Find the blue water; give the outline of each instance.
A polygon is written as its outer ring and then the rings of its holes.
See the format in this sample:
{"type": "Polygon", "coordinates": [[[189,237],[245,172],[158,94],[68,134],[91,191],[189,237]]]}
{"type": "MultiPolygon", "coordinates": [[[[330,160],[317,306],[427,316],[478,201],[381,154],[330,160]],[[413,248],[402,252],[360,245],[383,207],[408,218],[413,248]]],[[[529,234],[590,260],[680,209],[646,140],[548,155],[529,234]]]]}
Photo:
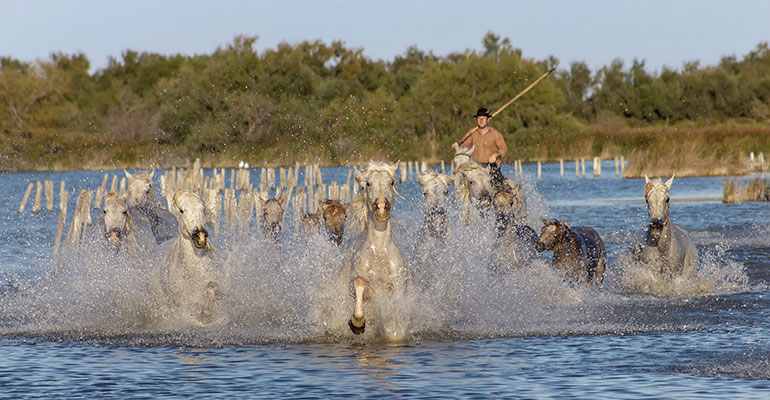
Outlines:
{"type": "MultiPolygon", "coordinates": [[[[0,398],[145,398],[168,397],[245,398],[433,397],[558,398],[766,398],[770,390],[769,313],[770,251],[768,242],[770,207],[764,203],[721,204],[722,178],[676,178],[672,188],[671,218],[690,231],[701,256],[699,283],[685,282],[653,295],[637,290],[638,277],[622,257],[647,224],[642,179],[616,179],[612,163],[604,163],[604,177],[577,179],[569,172],[559,180],[558,164],[544,164],[542,180],[536,180],[536,165],[524,165],[524,186],[529,190],[530,220],[535,229],[540,216],[570,220],[570,225],[593,226],[606,242],[609,258],[608,274],[602,290],[570,287],[552,276],[544,263],[525,267],[520,276],[491,280],[482,254],[490,237],[483,229],[465,227],[452,218],[453,246],[429,265],[414,265],[413,245],[421,218],[419,184],[401,184],[393,215],[401,222],[400,241],[413,269],[432,269],[442,291],[416,294],[417,300],[395,305],[411,316],[412,339],[400,344],[386,344],[374,337],[358,338],[346,330],[327,333],[309,311],[319,301],[314,286],[323,280],[322,269],[336,264],[345,253],[316,240],[306,240],[293,233],[293,216],[290,211],[280,251],[270,255],[254,226],[243,236],[222,234],[215,244],[235,279],[229,290],[227,318],[218,325],[203,327],[181,324],[146,324],[128,304],[143,297],[142,291],[125,272],[125,265],[104,265],[99,255],[86,255],[53,279],[48,275],[58,212],[58,183],[65,179],[70,195],[70,218],[79,189],[99,186],[104,172],[0,174],[0,398]],[[31,199],[23,215],[16,212],[27,183],[45,179],[55,180],[57,194],[55,211],[30,214],[31,199]],[[98,271],[77,269],[84,264],[98,271]]],[[[346,180],[347,168],[324,168],[324,182],[346,180]]],[[[138,265],[152,265],[151,260],[131,260],[138,265]]],[[[512,175],[512,166],[504,166],[505,175],[512,175]]],[[[257,170],[250,180],[259,183],[257,170]]]]}

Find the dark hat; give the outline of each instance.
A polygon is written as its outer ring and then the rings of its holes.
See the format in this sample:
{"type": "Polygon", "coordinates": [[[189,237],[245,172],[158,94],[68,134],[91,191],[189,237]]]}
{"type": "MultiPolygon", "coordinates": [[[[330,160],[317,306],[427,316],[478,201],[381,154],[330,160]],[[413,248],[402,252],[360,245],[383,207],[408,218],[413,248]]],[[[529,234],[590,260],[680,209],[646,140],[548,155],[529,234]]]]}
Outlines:
{"type": "Polygon", "coordinates": [[[487,108],[483,108],[483,107],[478,109],[476,115],[474,115],[474,117],[485,116],[491,118],[492,116],[487,108]]]}

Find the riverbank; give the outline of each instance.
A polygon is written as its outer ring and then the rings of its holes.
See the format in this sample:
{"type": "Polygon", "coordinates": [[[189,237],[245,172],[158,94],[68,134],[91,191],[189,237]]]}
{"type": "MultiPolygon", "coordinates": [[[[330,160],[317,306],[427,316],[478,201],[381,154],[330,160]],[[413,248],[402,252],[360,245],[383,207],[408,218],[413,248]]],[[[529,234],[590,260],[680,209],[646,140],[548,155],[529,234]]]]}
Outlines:
{"type": "MultiPolygon", "coordinates": [[[[200,158],[203,167],[236,167],[241,160],[253,165],[277,167],[316,162],[324,166],[357,164],[371,159],[414,160],[438,163],[452,159],[446,151],[450,143],[435,143],[419,137],[406,137],[391,149],[377,149],[372,146],[342,152],[336,151],[335,144],[313,145],[300,140],[259,146],[237,143],[211,152],[184,145],[161,144],[153,141],[137,142],[104,141],[100,136],[74,132],[57,132],[25,137],[5,137],[0,147],[0,170],[6,172],[160,168],[185,167],[195,158],[200,158]]],[[[623,156],[626,161],[624,177],[631,178],[645,176],[729,176],[742,175],[768,167],[760,161],[760,154],[770,154],[770,126],[754,124],[725,124],[714,126],[682,126],[670,127],[616,128],[604,126],[590,126],[573,133],[550,133],[514,132],[505,135],[511,149],[503,162],[554,162],[599,157],[606,159],[623,156]]]]}

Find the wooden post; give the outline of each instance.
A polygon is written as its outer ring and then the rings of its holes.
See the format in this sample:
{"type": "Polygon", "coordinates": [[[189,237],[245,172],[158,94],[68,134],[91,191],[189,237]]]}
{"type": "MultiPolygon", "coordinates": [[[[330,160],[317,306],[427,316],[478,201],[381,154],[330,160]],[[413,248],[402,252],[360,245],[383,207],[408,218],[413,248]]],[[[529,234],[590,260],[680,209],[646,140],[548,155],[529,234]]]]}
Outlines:
{"type": "Polygon", "coordinates": [[[616,177],[619,177],[619,161],[617,156],[616,155],[614,159],[615,167],[615,173],[616,177]]]}
{"type": "Polygon", "coordinates": [[[35,198],[32,209],[32,213],[39,213],[41,209],[41,197],[43,189],[43,185],[40,181],[36,181],[36,193],[35,198]]]}
{"type": "Polygon", "coordinates": [[[564,160],[562,159],[560,159],[560,179],[564,179],[564,160]]]}
{"type": "Polygon", "coordinates": [[[542,168],[541,165],[541,161],[538,161],[537,164],[537,179],[540,180],[541,178],[541,172],[542,168]]]}
{"type": "Polygon", "coordinates": [[[623,176],[625,160],[624,162],[624,156],[621,156],[620,167],[620,175],[621,179],[623,176]]]}
{"type": "Polygon", "coordinates": [[[24,195],[20,206],[18,210],[19,213],[23,213],[26,204],[30,196],[34,184],[30,182],[28,185],[24,195]]]}
{"type": "Polygon", "coordinates": [[[53,181],[47,180],[43,183],[45,184],[45,188],[46,208],[49,213],[53,210],[54,200],[54,185],[53,181]]]}
{"type": "Polygon", "coordinates": [[[121,193],[125,192],[127,188],[127,184],[126,177],[122,177],[120,181],[120,191],[121,193]]]}
{"type": "Polygon", "coordinates": [[[581,166],[582,178],[585,178],[585,159],[583,158],[580,159],[581,163],[581,166]]]}
{"type": "Polygon", "coordinates": [[[445,164],[444,160],[441,160],[441,173],[444,174],[445,174],[445,164]]]}
{"type": "Polygon", "coordinates": [[[59,251],[61,244],[62,235],[67,213],[67,205],[69,194],[68,192],[64,190],[64,181],[62,181],[62,189],[60,195],[60,214],[58,219],[57,228],[54,244],[52,262],[54,269],[58,268],[59,260],[59,251]]]}
{"type": "Polygon", "coordinates": [[[407,174],[409,182],[412,183],[413,181],[413,174],[412,167],[413,163],[412,161],[408,161],[407,164],[407,174]]]}
{"type": "Polygon", "coordinates": [[[519,175],[522,176],[523,176],[523,164],[522,160],[519,160],[519,175]]]}
{"type": "Polygon", "coordinates": [[[594,157],[593,160],[593,177],[595,178],[600,177],[601,173],[600,168],[600,158],[598,157],[594,157]]]}
{"type": "Polygon", "coordinates": [[[575,161],[575,172],[576,178],[579,178],[579,161],[577,158],[575,161]]]}

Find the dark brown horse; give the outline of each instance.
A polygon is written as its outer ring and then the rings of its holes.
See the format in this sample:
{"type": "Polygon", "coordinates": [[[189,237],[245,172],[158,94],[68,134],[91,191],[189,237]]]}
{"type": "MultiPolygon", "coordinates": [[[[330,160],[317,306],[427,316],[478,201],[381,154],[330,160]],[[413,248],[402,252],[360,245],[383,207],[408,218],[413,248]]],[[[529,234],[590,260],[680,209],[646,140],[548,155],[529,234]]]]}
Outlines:
{"type": "Polygon", "coordinates": [[[602,239],[594,229],[587,227],[580,227],[570,228],[565,220],[562,224],[557,220],[547,220],[542,218],[543,226],[538,244],[540,251],[553,250],[554,254],[552,265],[556,269],[561,270],[567,279],[573,282],[587,282],[592,285],[601,284],[605,270],[606,254],[602,239]]]}

